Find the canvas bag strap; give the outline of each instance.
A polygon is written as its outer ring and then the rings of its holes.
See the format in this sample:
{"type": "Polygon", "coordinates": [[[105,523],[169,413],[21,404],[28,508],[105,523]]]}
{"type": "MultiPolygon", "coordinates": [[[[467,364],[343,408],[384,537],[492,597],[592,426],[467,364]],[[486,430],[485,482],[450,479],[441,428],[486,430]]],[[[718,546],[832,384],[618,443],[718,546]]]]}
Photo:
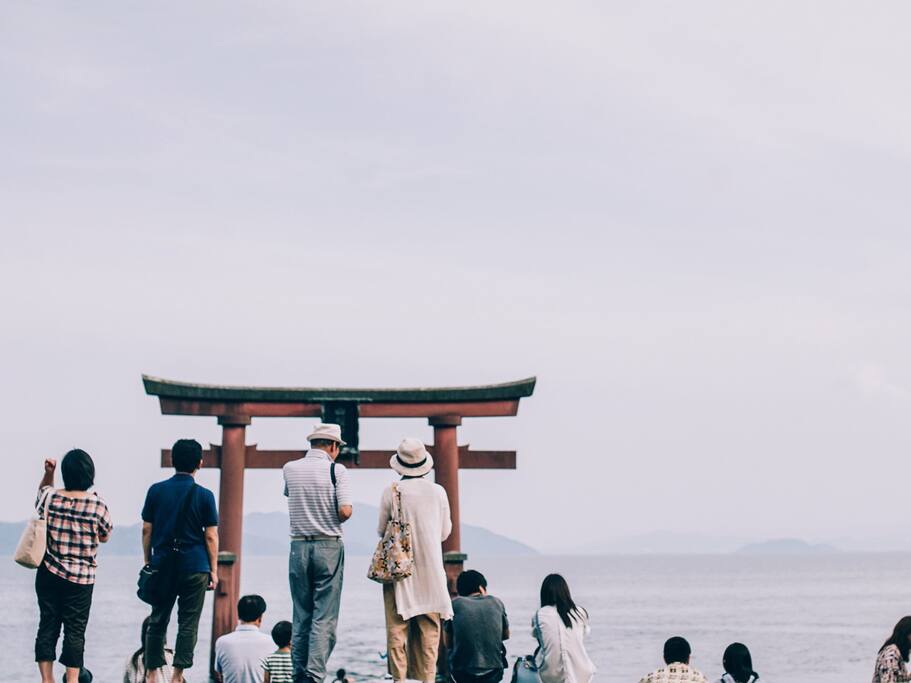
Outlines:
{"type": "Polygon", "coordinates": [[[47,511],[47,505],[50,497],[54,492],[53,486],[48,486],[46,490],[42,495],[36,507],[36,512],[39,518],[44,518],[47,511]]]}
{"type": "Polygon", "coordinates": [[[193,498],[198,485],[194,482],[182,500],[181,506],[176,519],[174,529],[172,533],[172,546],[176,547],[179,542],[179,537],[186,525],[186,519],[190,504],[193,498]]]}
{"type": "Polygon", "coordinates": [[[401,490],[398,483],[393,483],[392,510],[392,521],[398,523],[402,523],[401,496],[401,490]]]}

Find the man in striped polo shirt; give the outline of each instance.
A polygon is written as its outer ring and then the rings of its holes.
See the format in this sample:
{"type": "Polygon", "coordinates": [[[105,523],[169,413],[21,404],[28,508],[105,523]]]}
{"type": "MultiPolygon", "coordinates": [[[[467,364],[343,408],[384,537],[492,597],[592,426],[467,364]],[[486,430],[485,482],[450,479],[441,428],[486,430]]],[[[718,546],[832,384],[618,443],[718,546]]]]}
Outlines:
{"type": "Polygon", "coordinates": [[[289,576],[293,608],[292,655],[295,683],[322,682],[326,675],[326,665],[335,644],[344,566],[344,549],[342,541],[342,523],[351,517],[353,510],[346,467],[334,462],[344,444],[338,424],[319,424],[307,438],[311,447],[304,458],[286,464],[283,469],[285,487],[284,492],[288,499],[291,541],[289,576]]]}

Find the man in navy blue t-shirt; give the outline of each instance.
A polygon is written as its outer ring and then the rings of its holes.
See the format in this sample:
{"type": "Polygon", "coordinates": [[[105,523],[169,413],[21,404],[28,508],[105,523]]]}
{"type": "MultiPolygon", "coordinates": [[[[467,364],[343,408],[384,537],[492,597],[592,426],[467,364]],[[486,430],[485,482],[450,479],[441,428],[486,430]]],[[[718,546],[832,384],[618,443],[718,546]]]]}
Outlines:
{"type": "Polygon", "coordinates": [[[157,670],[165,665],[164,647],[167,628],[174,605],[178,601],[178,631],[173,662],[173,683],[183,682],[183,670],[192,667],[200,617],[207,589],[213,589],[217,586],[218,515],[214,497],[211,491],[196,484],[195,475],[202,464],[202,448],[196,440],[182,439],[173,444],[172,461],[176,471],[175,476],[149,487],[142,512],[143,526],[142,539],[145,562],[153,567],[159,565],[164,557],[173,552],[178,552],[178,578],[173,595],[153,607],[145,642],[144,663],[147,672],[157,670]],[[184,508],[187,513],[182,521],[177,518],[184,508]],[[177,528],[177,550],[172,549],[177,528]]]}

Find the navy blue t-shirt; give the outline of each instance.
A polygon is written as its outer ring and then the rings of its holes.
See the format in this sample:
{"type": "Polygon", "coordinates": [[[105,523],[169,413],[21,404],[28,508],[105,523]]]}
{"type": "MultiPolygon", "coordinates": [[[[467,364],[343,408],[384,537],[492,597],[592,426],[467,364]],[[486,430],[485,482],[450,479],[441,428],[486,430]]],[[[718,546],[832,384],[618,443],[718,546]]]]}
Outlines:
{"type": "MultiPolygon", "coordinates": [[[[151,566],[157,566],[165,555],[171,551],[170,547],[178,514],[185,496],[196,481],[190,474],[178,473],[171,478],[153,485],[148,490],[142,513],[143,522],[152,523],[152,551],[151,566]]],[[[210,564],[206,550],[204,528],[218,526],[218,516],[214,496],[210,490],[197,486],[193,492],[182,531],[179,536],[181,549],[180,554],[179,571],[185,574],[210,572],[210,564]]]]}

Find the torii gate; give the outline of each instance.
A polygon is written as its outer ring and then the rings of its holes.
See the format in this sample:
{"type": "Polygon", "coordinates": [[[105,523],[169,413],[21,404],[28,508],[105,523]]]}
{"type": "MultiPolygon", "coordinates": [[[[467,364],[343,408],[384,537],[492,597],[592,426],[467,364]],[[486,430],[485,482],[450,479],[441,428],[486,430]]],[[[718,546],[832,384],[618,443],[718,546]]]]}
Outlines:
{"type": "MultiPolygon", "coordinates": [[[[520,399],[532,395],[536,381],[534,377],[510,383],[467,387],[398,389],[365,389],[250,387],[205,385],[171,381],[143,375],[146,393],[158,397],[163,415],[215,416],[222,427],[222,443],[204,451],[204,467],[220,467],[219,515],[220,519],[219,586],[215,594],[212,641],[234,629],[239,592],[242,542],[244,473],[246,468],[281,468],[288,462],[304,456],[304,450],[260,450],[245,443],[245,430],[254,417],[314,417],[341,425],[343,437],[348,443],[338,458],[347,468],[386,469],[393,449],[359,450],[358,418],[426,417],[434,430],[434,443],[426,447],[434,457],[435,479],[448,493],[454,530],[441,548],[451,585],[468,557],[460,550],[459,469],[516,469],[516,451],[477,451],[458,445],[456,431],[463,417],[516,416],[520,399]]],[[[161,467],[171,467],[171,450],[161,450],[161,467]]]]}

